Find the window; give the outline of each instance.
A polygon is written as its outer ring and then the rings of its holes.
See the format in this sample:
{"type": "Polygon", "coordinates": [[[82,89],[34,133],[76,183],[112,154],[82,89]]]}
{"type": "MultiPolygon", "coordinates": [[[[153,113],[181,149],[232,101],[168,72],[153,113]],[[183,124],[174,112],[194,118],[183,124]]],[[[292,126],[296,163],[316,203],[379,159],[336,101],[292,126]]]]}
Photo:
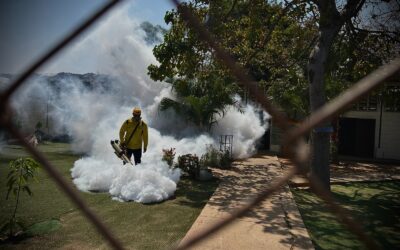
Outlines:
{"type": "Polygon", "coordinates": [[[384,110],[388,112],[400,112],[400,85],[392,85],[386,87],[384,93],[384,110]]]}
{"type": "Polygon", "coordinates": [[[376,93],[374,92],[373,92],[367,97],[362,99],[357,103],[353,106],[353,110],[360,111],[375,111],[377,110],[378,102],[378,97],[376,93]]]}

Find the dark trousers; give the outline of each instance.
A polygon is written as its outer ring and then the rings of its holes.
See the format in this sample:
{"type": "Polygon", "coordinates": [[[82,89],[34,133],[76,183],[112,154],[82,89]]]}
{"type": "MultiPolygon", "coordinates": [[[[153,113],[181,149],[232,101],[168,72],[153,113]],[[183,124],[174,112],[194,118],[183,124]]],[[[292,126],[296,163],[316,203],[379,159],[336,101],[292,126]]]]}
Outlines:
{"type": "Polygon", "coordinates": [[[127,156],[130,160],[133,153],[135,165],[139,164],[141,163],[142,149],[129,149],[128,147],[127,152],[127,156]]]}

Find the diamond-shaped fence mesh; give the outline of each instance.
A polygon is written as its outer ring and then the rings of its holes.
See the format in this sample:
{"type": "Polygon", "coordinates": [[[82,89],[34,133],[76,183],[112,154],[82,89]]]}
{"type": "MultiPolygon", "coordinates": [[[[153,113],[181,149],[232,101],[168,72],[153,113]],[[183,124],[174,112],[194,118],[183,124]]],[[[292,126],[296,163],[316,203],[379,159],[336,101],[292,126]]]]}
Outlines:
{"type": "MultiPolygon", "coordinates": [[[[274,181],[269,187],[262,191],[251,201],[235,211],[228,217],[180,245],[175,249],[185,249],[198,243],[245,214],[265,200],[289,181],[295,174],[301,174],[308,179],[313,192],[325,202],[341,223],[357,236],[360,241],[364,243],[367,249],[377,249],[378,247],[374,240],[364,232],[360,223],[353,220],[349,212],[335,202],[331,194],[316,177],[306,175],[306,170],[309,157],[309,152],[303,137],[315,127],[341,113],[362,97],[400,71],[400,57],[376,70],[355,84],[335,99],[331,101],[313,113],[295,128],[289,126],[289,121],[285,114],[271,103],[265,94],[239,64],[224,50],[218,44],[207,30],[191,12],[188,8],[180,6],[178,9],[188,24],[198,32],[200,38],[207,42],[216,55],[227,67],[237,80],[238,84],[248,92],[253,101],[258,102],[271,116],[274,121],[285,133],[282,146],[294,164],[293,168],[289,169],[285,176],[274,181]]],[[[72,32],[66,35],[55,47],[51,48],[16,79],[12,83],[9,88],[0,94],[0,125],[4,128],[13,136],[20,141],[23,145],[43,167],[61,189],[82,212],[114,249],[123,249],[122,245],[107,227],[87,205],[77,192],[40,151],[31,146],[18,129],[13,126],[9,106],[10,98],[20,86],[22,86],[31,75],[74,40],[100,18],[122,0],[112,0],[84,21],[72,32]]],[[[176,0],[171,0],[177,7],[180,3],[176,0]]]]}

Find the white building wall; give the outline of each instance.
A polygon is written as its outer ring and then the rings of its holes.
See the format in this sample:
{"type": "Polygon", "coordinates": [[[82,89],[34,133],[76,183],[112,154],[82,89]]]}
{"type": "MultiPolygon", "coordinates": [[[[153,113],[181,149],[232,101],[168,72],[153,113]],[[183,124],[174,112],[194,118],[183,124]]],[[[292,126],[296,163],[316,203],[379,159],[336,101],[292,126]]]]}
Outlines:
{"type": "MultiPolygon", "coordinates": [[[[375,119],[374,151],[374,158],[387,159],[393,159],[400,160],[400,112],[388,112],[382,111],[382,116],[380,146],[379,143],[380,113],[380,106],[377,111],[351,111],[344,113],[341,117],[353,118],[366,119],[375,119]]],[[[276,152],[280,152],[281,148],[280,142],[281,132],[273,123],[270,129],[271,129],[271,133],[270,150],[276,152]]]]}
{"type": "Polygon", "coordinates": [[[382,116],[382,125],[381,146],[379,149],[377,146],[376,156],[377,158],[394,159],[400,160],[400,113],[396,112],[385,112],[382,116]]]}

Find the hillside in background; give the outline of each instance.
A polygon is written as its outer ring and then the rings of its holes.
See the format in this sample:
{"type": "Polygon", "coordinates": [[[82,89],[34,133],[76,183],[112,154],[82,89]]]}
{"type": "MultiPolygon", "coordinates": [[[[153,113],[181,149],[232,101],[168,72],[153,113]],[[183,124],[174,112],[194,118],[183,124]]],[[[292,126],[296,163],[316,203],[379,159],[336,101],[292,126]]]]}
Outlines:
{"type": "MultiPolygon", "coordinates": [[[[74,92],[87,93],[96,93],[100,94],[113,93],[113,86],[118,86],[118,79],[114,77],[102,74],[89,73],[81,74],[63,72],[53,75],[34,74],[13,97],[11,108],[13,112],[13,123],[26,134],[31,134],[39,128],[44,133],[52,138],[57,137],[68,138],[69,136],[67,131],[61,124],[59,112],[66,107],[64,102],[59,100],[64,100],[74,92]]],[[[17,75],[2,73],[0,76],[0,90],[5,89],[17,75]]],[[[3,134],[2,137],[7,139],[7,136],[3,134]]],[[[64,119],[69,119],[69,117],[64,117],[64,119]]]]}
{"type": "MultiPolygon", "coordinates": [[[[91,73],[81,74],[71,73],[65,72],[61,72],[54,75],[49,75],[35,74],[27,81],[30,82],[35,81],[48,82],[47,86],[54,88],[54,90],[62,91],[66,81],[79,83],[87,89],[89,90],[98,89],[102,89],[106,90],[110,89],[111,83],[117,81],[117,79],[108,75],[91,73]]],[[[3,73],[0,75],[0,79],[1,89],[2,89],[13,79],[18,75],[3,73]]]]}

